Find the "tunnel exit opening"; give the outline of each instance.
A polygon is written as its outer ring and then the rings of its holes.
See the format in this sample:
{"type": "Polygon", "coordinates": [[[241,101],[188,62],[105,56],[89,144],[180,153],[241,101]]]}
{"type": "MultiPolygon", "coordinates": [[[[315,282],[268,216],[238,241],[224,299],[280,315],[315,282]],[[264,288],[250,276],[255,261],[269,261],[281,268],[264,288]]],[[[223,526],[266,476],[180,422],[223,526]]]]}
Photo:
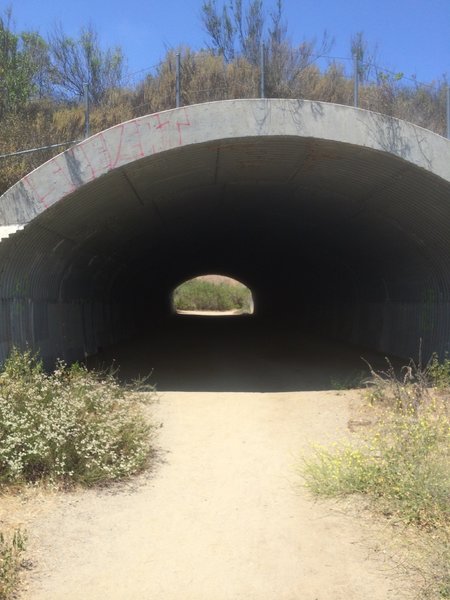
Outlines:
{"type": "Polygon", "coordinates": [[[173,313],[184,316],[191,315],[206,317],[233,317],[245,315],[252,315],[254,311],[254,301],[252,291],[243,283],[233,278],[218,274],[205,274],[186,280],[175,288],[171,294],[171,304],[173,313]]]}

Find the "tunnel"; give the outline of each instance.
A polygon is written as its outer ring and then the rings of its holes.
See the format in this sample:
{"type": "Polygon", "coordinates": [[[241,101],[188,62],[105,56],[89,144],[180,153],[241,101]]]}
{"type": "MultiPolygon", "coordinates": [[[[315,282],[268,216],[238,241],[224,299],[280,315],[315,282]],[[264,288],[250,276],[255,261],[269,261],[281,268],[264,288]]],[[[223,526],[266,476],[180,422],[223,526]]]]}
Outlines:
{"type": "Polygon", "coordinates": [[[172,292],[181,282],[201,274],[222,274],[241,281],[252,290],[255,309],[248,326],[269,340],[286,332],[319,337],[406,359],[417,354],[420,345],[424,358],[435,352],[442,356],[449,350],[450,222],[450,142],[434,133],[387,116],[345,106],[299,100],[260,99],[223,101],[183,107],[129,121],[95,135],[45,163],[9,189],[0,199],[0,288],[2,308],[0,318],[0,360],[4,360],[13,346],[37,349],[47,365],[62,357],[68,363],[95,355],[143,335],[157,341],[161,325],[173,319],[172,292]]]}

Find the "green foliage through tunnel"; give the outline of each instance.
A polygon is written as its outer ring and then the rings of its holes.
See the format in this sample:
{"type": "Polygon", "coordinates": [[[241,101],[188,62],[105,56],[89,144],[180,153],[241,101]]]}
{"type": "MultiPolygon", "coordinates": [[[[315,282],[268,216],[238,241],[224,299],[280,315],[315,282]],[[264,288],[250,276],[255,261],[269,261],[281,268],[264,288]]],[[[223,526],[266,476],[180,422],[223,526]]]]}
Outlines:
{"type": "Polygon", "coordinates": [[[172,296],[174,311],[198,311],[231,312],[245,314],[253,313],[253,300],[251,290],[241,283],[235,280],[224,276],[216,275],[207,275],[194,278],[183,283],[175,289],[172,296]]]}

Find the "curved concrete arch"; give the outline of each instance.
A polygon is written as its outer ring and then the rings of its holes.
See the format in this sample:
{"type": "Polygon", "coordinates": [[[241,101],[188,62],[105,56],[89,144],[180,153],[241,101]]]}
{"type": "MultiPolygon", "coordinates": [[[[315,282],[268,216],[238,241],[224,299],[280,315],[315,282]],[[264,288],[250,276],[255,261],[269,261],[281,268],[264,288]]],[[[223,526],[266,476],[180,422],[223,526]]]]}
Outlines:
{"type": "Polygon", "coordinates": [[[300,100],[261,99],[257,100],[233,100],[194,105],[146,116],[120,124],[93,136],[45,163],[13,186],[1,197],[0,224],[6,226],[25,224],[43,211],[92,181],[137,161],[177,148],[221,140],[234,140],[258,137],[289,136],[324,140],[353,145],[392,154],[447,180],[450,178],[450,145],[446,139],[420,127],[384,115],[347,106],[300,100]]]}
{"type": "Polygon", "coordinates": [[[224,272],[251,285],[263,315],[295,320],[296,326],[333,335],[344,340],[402,356],[414,354],[422,337],[426,352],[449,350],[450,252],[450,141],[426,130],[392,118],[351,107],[306,101],[268,99],[264,100],[233,100],[190,106],[136,119],[99,133],[49,161],[19,181],[0,198],[0,292],[2,304],[0,328],[0,359],[13,344],[36,346],[49,362],[59,356],[71,361],[93,353],[141,329],[144,322],[168,312],[170,292],[177,283],[201,272],[224,272]],[[277,287],[283,290],[283,301],[272,291],[277,287]]]}

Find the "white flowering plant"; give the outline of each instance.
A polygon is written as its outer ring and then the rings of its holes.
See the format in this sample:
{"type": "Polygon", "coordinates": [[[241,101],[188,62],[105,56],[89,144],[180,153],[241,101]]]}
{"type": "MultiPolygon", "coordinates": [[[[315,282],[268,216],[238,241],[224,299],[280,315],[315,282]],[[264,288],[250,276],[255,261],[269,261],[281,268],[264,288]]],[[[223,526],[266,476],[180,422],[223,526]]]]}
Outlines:
{"type": "Polygon", "coordinates": [[[15,348],[7,360],[0,375],[0,483],[34,482],[43,480],[66,484],[75,483],[90,485],[123,478],[141,471],[147,466],[151,455],[151,435],[152,427],[143,409],[142,398],[149,399],[149,394],[128,394],[119,384],[113,375],[89,371],[84,366],[77,364],[69,366],[60,361],[52,373],[46,373],[40,360],[29,351],[21,352],[15,348]]]}

